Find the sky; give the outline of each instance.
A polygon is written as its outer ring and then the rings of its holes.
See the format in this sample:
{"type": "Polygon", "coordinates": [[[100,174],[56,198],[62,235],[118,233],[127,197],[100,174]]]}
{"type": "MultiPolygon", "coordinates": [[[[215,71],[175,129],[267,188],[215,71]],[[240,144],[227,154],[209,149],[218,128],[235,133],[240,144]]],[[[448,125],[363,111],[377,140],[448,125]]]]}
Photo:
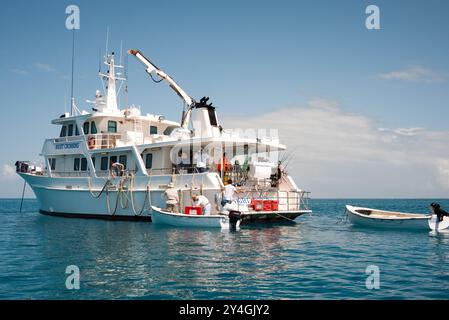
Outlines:
{"type": "MultiPolygon", "coordinates": [[[[109,50],[114,50],[119,58],[121,40],[125,49],[138,49],[169,74],[193,97],[210,96],[225,127],[278,129],[281,140],[296,154],[288,170],[301,188],[311,191],[313,197],[372,198],[445,198],[449,193],[449,18],[449,2],[444,0],[416,1],[345,0],[291,1],[123,1],[2,1],[0,13],[0,103],[2,112],[0,131],[0,197],[20,197],[23,183],[14,173],[13,163],[17,160],[38,160],[44,139],[58,135],[58,128],[49,122],[67,110],[70,93],[72,34],[65,26],[67,5],[76,4],[80,9],[80,29],[76,31],[74,94],[79,109],[90,110],[86,100],[94,98],[95,90],[102,88],[98,75],[99,51],[104,54],[106,47],[106,31],[109,27],[109,50]],[[365,25],[367,5],[377,5],[380,10],[380,30],[368,30],[365,25]]],[[[169,119],[180,121],[182,103],[165,84],[154,84],[147,76],[139,62],[124,55],[121,62],[128,64],[129,88],[129,103],[141,106],[144,113],[164,114],[169,119]]]]}

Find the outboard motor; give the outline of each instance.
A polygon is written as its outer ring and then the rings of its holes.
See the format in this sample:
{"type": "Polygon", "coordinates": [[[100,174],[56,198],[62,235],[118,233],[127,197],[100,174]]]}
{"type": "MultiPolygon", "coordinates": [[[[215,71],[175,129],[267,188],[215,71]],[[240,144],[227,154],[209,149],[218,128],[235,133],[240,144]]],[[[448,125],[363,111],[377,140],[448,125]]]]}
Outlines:
{"type": "Polygon", "coordinates": [[[239,211],[231,210],[229,213],[228,218],[229,216],[229,222],[230,228],[235,229],[236,229],[239,223],[240,220],[241,222],[241,212],[239,211]]]}
{"type": "Polygon", "coordinates": [[[433,209],[434,214],[437,215],[438,219],[439,222],[443,221],[443,217],[445,216],[449,216],[449,213],[442,209],[440,205],[437,203],[431,203],[430,205],[433,209]]]}

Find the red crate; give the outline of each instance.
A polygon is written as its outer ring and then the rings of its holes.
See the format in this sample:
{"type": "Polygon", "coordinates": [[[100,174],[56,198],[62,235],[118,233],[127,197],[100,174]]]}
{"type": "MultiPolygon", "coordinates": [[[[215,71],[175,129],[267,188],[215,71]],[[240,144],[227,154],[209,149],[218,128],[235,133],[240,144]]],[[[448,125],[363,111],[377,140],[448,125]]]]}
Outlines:
{"type": "Polygon", "coordinates": [[[279,204],[278,200],[272,200],[271,203],[271,210],[274,211],[278,211],[279,209],[279,204]]]}
{"type": "Polygon", "coordinates": [[[262,211],[263,209],[263,200],[261,200],[251,199],[250,207],[254,209],[256,211],[262,211]]]}
{"type": "Polygon", "coordinates": [[[198,206],[186,206],[185,209],[184,213],[188,215],[190,214],[203,215],[202,208],[198,206]]]}
{"type": "Polygon", "coordinates": [[[263,211],[271,211],[272,209],[272,201],[270,200],[263,200],[263,211]]]}

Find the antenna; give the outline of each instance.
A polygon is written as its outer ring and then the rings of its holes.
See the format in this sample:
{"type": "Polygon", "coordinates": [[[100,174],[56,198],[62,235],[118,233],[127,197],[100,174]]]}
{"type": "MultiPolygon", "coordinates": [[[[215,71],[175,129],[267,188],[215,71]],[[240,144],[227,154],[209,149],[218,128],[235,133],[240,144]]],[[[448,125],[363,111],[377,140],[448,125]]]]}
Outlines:
{"type": "Polygon", "coordinates": [[[123,44],[123,40],[121,40],[120,47],[120,61],[119,59],[120,63],[119,63],[121,67],[122,65],[122,56],[123,44]]]}
{"type": "Polygon", "coordinates": [[[126,55],[125,58],[124,74],[124,76],[127,80],[128,78],[128,55],[126,55]]]}
{"type": "Polygon", "coordinates": [[[98,71],[100,74],[101,70],[101,48],[99,48],[99,54],[98,58],[99,57],[98,71]]]}
{"type": "Polygon", "coordinates": [[[128,99],[128,55],[126,55],[125,60],[124,74],[125,82],[125,108],[128,109],[129,102],[128,99]]]}
{"type": "Polygon", "coordinates": [[[72,41],[72,61],[71,80],[71,104],[70,113],[71,117],[73,115],[74,103],[74,61],[75,43],[75,28],[73,28],[72,31],[72,36],[73,34],[72,41]]]}
{"type": "Polygon", "coordinates": [[[107,26],[106,42],[106,46],[105,57],[107,61],[108,50],[109,34],[109,26],[107,26]]]}

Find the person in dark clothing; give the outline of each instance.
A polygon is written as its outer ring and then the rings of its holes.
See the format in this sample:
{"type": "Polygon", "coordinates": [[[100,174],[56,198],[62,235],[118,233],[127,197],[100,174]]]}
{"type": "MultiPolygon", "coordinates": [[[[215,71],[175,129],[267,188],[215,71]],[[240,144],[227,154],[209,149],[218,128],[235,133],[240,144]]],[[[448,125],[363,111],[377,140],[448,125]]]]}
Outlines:
{"type": "Polygon", "coordinates": [[[430,206],[431,210],[433,214],[437,215],[438,220],[439,222],[443,221],[444,216],[449,216],[449,213],[442,209],[440,205],[437,203],[431,203],[430,206]]]}

